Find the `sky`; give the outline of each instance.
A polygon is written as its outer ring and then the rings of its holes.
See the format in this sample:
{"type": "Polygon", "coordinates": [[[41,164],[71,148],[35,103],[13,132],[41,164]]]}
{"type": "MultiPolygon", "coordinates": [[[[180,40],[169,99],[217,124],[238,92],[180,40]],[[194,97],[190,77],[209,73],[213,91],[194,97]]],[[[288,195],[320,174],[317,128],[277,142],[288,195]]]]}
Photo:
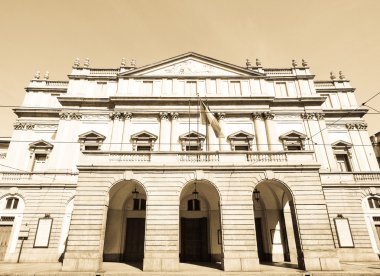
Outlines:
{"type": "MultiPolygon", "coordinates": [[[[0,137],[11,136],[16,118],[10,106],[20,106],[25,94],[25,88],[38,69],[43,76],[46,70],[50,72],[50,80],[66,80],[76,57],[83,60],[90,57],[90,67],[101,67],[118,68],[122,58],[135,59],[138,67],[191,51],[244,67],[246,58],[261,60],[264,67],[291,67],[291,60],[307,60],[317,80],[328,80],[330,72],[342,71],[356,89],[355,93],[359,103],[364,102],[380,91],[379,79],[380,67],[380,0],[374,0],[268,0],[264,1],[246,0],[133,0],[67,0],[63,1],[47,0],[0,0],[0,93],[1,97],[0,112],[0,137]]],[[[370,136],[379,131],[380,111],[380,101],[380,95],[366,103],[372,108],[365,118],[370,136]]]]}

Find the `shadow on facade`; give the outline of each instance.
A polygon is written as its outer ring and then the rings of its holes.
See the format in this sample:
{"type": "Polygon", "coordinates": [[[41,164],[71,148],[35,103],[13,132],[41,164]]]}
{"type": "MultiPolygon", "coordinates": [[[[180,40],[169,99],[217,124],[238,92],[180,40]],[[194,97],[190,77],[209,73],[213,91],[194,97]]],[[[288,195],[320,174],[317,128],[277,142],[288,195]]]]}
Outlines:
{"type": "Polygon", "coordinates": [[[182,190],[180,197],[180,209],[179,213],[180,225],[180,247],[179,254],[180,262],[187,263],[191,263],[208,267],[221,269],[222,249],[221,221],[220,218],[219,193],[213,185],[205,181],[191,181],[182,190]]]}
{"type": "Polygon", "coordinates": [[[261,264],[270,264],[276,266],[304,269],[303,254],[301,248],[297,222],[294,208],[292,195],[287,187],[282,183],[275,181],[264,181],[256,186],[256,193],[259,192],[259,196],[253,197],[257,244],[259,260],[261,264]]]}
{"type": "Polygon", "coordinates": [[[146,194],[143,188],[139,183],[132,181],[121,181],[113,186],[109,193],[109,204],[107,214],[106,230],[105,235],[103,257],[103,262],[118,262],[127,263],[132,266],[141,269],[144,256],[145,223],[146,213],[146,194]]]}

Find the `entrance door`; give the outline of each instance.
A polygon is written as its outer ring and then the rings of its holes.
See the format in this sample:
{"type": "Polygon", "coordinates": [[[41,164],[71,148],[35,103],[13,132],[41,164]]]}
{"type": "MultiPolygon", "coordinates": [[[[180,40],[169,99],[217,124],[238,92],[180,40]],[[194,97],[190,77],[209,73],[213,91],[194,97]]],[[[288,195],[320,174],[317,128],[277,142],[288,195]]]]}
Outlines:
{"type": "Polygon", "coordinates": [[[263,243],[262,227],[261,218],[255,218],[256,236],[257,243],[258,255],[260,263],[265,261],[265,255],[263,243]]]}
{"type": "Polygon", "coordinates": [[[12,226],[10,225],[0,225],[0,261],[3,261],[5,256],[6,251],[8,246],[10,236],[12,228],[12,226]]]}
{"type": "Polygon", "coordinates": [[[208,247],[207,224],[207,218],[201,218],[193,219],[181,218],[181,262],[207,262],[210,260],[208,252],[208,247]]]}
{"type": "Polygon", "coordinates": [[[144,249],[145,227],[145,218],[128,218],[127,221],[126,242],[125,245],[125,253],[124,258],[126,262],[142,262],[144,257],[144,249]]]}

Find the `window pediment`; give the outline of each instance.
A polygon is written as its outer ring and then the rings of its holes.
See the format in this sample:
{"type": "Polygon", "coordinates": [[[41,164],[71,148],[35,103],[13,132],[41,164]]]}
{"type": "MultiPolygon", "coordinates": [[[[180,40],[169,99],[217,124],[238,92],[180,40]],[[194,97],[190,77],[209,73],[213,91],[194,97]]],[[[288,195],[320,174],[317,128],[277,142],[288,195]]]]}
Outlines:
{"type": "Polygon", "coordinates": [[[100,146],[101,146],[103,142],[106,138],[105,136],[95,131],[91,130],[78,136],[79,137],[79,141],[81,146],[81,150],[100,150],[100,146]]]}
{"type": "Polygon", "coordinates": [[[236,132],[228,136],[227,139],[232,140],[250,140],[254,139],[254,135],[249,133],[242,130],[237,132],[236,132]]]}
{"type": "Polygon", "coordinates": [[[54,146],[50,143],[44,140],[39,140],[35,142],[29,144],[29,150],[33,152],[36,151],[44,151],[48,152],[52,150],[54,146]]]}
{"type": "Polygon", "coordinates": [[[279,138],[282,142],[285,151],[286,150],[303,150],[305,149],[305,145],[304,140],[305,140],[307,136],[304,134],[300,132],[293,130],[292,130],[280,136],[279,138]]]}
{"type": "Polygon", "coordinates": [[[251,151],[253,143],[254,135],[249,133],[242,130],[240,130],[228,136],[227,139],[230,141],[232,150],[235,151],[251,151]]]}
{"type": "Polygon", "coordinates": [[[157,140],[158,136],[151,133],[147,131],[141,131],[132,135],[131,136],[132,144],[134,152],[135,151],[151,151],[153,150],[154,142],[157,140]]]}
{"type": "Polygon", "coordinates": [[[342,149],[340,150],[350,149],[353,145],[351,143],[341,140],[339,140],[335,142],[330,145],[335,149],[342,149]]]}
{"type": "Polygon", "coordinates": [[[179,136],[179,139],[182,140],[197,140],[197,139],[201,140],[205,140],[205,138],[206,136],[202,134],[195,131],[191,131],[189,132],[188,132],[179,136]]]}
{"type": "Polygon", "coordinates": [[[182,146],[182,150],[185,151],[190,151],[194,150],[196,151],[203,150],[203,144],[205,140],[206,136],[202,134],[195,131],[192,131],[188,132],[179,136],[179,140],[182,146]]]}
{"type": "Polygon", "coordinates": [[[280,136],[280,140],[293,140],[302,139],[302,140],[306,139],[307,136],[304,134],[300,132],[293,130],[292,130],[280,136]]]}

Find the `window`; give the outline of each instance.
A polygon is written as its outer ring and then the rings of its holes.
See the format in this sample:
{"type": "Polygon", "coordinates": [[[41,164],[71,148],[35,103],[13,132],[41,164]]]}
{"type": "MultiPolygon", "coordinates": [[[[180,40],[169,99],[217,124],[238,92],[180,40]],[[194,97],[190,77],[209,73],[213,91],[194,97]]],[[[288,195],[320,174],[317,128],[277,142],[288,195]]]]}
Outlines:
{"type": "Polygon", "coordinates": [[[32,171],[43,171],[45,168],[47,158],[47,154],[35,154],[35,156],[32,171]]]}
{"type": "Polygon", "coordinates": [[[349,162],[348,155],[346,154],[335,154],[336,160],[337,160],[338,168],[339,170],[343,172],[347,172],[351,171],[350,163],[349,162]]]}
{"type": "Polygon", "coordinates": [[[158,137],[158,136],[146,131],[141,131],[131,136],[133,150],[136,151],[152,151],[154,147],[154,144],[158,137]]]}
{"type": "Polygon", "coordinates": [[[200,211],[200,200],[196,199],[192,199],[188,200],[188,211],[200,211]]]}
{"type": "Polygon", "coordinates": [[[199,133],[194,131],[190,131],[190,132],[184,134],[179,137],[179,140],[181,144],[183,152],[184,151],[202,151],[203,149],[203,144],[205,140],[205,135],[199,133]]]}
{"type": "Polygon", "coordinates": [[[186,84],[186,95],[189,96],[196,96],[197,94],[197,82],[195,81],[187,81],[186,84]]]}
{"type": "Polygon", "coordinates": [[[81,150],[89,151],[94,150],[100,150],[101,148],[101,146],[106,137],[103,135],[95,131],[90,131],[79,135],[79,141],[81,146],[81,150]]]}
{"type": "Polygon", "coordinates": [[[284,150],[287,151],[295,151],[304,150],[305,148],[305,143],[306,135],[297,131],[293,130],[284,134],[279,137],[283,145],[284,150]]]}
{"type": "Polygon", "coordinates": [[[287,85],[286,87],[286,82],[279,82],[277,83],[276,84],[276,96],[279,97],[284,97],[288,96],[287,85]]]}
{"type": "Polygon", "coordinates": [[[19,201],[19,199],[14,197],[9,197],[11,198],[8,198],[6,202],[6,207],[4,208],[9,209],[17,209],[19,201]]]}
{"type": "Polygon", "coordinates": [[[230,141],[232,151],[252,151],[252,147],[253,143],[254,135],[251,134],[247,132],[241,130],[230,135],[226,139],[230,141]]]}
{"type": "Polygon", "coordinates": [[[333,151],[337,162],[337,167],[339,171],[344,172],[350,172],[352,171],[351,160],[351,154],[350,150],[352,146],[353,145],[344,141],[340,140],[332,144],[333,151]]]}
{"type": "Polygon", "coordinates": [[[231,89],[232,87],[231,95],[233,95],[237,96],[241,95],[241,85],[240,81],[231,81],[231,89]]]}
{"type": "Polygon", "coordinates": [[[29,144],[30,155],[31,159],[30,164],[31,171],[42,171],[46,170],[48,157],[53,148],[53,145],[43,140],[40,140],[29,144]]]}
{"type": "Polygon", "coordinates": [[[153,93],[153,81],[143,81],[142,88],[142,95],[152,95],[153,93]]]}
{"type": "Polygon", "coordinates": [[[134,198],[133,201],[133,210],[146,210],[146,201],[147,200],[143,199],[134,198]]]}
{"type": "Polygon", "coordinates": [[[374,197],[370,197],[369,199],[368,197],[368,202],[369,208],[376,208],[376,209],[380,208],[380,198],[374,197]]]}

